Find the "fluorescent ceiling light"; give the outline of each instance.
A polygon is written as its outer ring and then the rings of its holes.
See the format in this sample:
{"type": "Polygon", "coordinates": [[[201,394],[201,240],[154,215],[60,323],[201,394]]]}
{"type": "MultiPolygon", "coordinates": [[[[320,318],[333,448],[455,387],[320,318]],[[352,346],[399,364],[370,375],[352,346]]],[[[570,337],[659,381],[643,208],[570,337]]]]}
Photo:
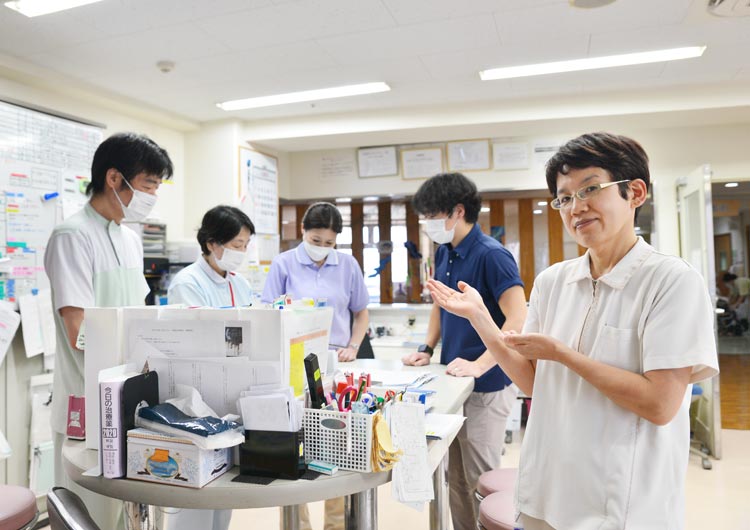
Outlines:
{"type": "Polygon", "coordinates": [[[687,47],[599,57],[508,67],[488,69],[479,72],[480,77],[483,81],[543,75],[548,74],[587,70],[670,61],[692,58],[701,56],[705,50],[706,46],[687,47]]]}
{"type": "Polygon", "coordinates": [[[378,201],[379,197],[377,196],[367,196],[362,198],[363,202],[373,202],[378,201]]]}
{"type": "Polygon", "coordinates": [[[724,186],[727,188],[734,188],[739,186],[740,185],[736,182],[729,182],[731,183],[726,183],[724,186]]]}
{"type": "Polygon", "coordinates": [[[488,207],[481,207],[481,212],[489,212],[490,210],[490,208],[488,207]]]}
{"type": "Polygon", "coordinates": [[[547,206],[547,201],[541,201],[537,202],[537,205],[540,206],[547,206]]]}
{"type": "Polygon", "coordinates": [[[101,1],[102,0],[16,0],[3,3],[8,8],[15,10],[28,17],[33,17],[61,11],[101,1]]]}
{"type": "Polygon", "coordinates": [[[368,83],[297,92],[229,101],[217,104],[218,107],[226,111],[273,106],[301,102],[322,100],[343,97],[375,93],[389,91],[390,87],[384,82],[368,83]]]}
{"type": "Polygon", "coordinates": [[[539,209],[535,209],[534,211],[533,209],[533,214],[538,215],[542,214],[543,212],[543,211],[539,209]]]}
{"type": "Polygon", "coordinates": [[[341,197],[335,199],[335,202],[340,203],[349,203],[353,200],[349,197],[341,197]]]}

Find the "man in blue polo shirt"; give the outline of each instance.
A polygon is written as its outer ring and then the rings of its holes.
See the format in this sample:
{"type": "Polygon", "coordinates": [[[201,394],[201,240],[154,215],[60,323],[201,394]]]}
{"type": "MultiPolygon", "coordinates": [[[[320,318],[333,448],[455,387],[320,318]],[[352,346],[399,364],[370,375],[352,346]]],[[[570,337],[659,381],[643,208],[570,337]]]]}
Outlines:
{"type": "MultiPolygon", "coordinates": [[[[447,373],[457,377],[475,377],[474,390],[463,406],[467,420],[449,450],[450,503],[454,530],[475,530],[479,506],[473,493],[479,476],[483,472],[500,467],[506,422],[517,393],[509,378],[500,368],[468,320],[456,316],[433,304],[425,342],[414,352],[402,358],[404,364],[416,366],[430,364],[433,349],[438,341],[442,340],[441,363],[447,365],[447,373]]],[[[482,233],[477,221],[481,206],[481,198],[474,183],[459,172],[433,176],[420,187],[413,199],[413,207],[426,218],[425,230],[432,240],[440,245],[435,254],[435,278],[456,290],[458,281],[467,282],[479,291],[495,323],[504,331],[521,331],[526,315],[526,303],[523,285],[513,256],[496,240],[482,233]]]]}

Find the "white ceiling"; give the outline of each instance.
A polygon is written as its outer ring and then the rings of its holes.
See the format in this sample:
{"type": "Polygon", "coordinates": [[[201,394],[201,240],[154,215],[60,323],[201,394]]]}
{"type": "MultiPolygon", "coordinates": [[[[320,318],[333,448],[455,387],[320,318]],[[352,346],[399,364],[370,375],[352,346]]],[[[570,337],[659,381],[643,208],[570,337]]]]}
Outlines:
{"type": "Polygon", "coordinates": [[[284,119],[306,119],[340,113],[383,112],[490,104],[597,97],[611,93],[624,94],[672,91],[676,95],[695,86],[710,87],[714,98],[726,90],[746,95],[750,105],[750,18],[719,18],[706,13],[706,0],[620,0],[604,8],[585,10],[570,7],[567,0],[105,0],[96,4],[31,19],[0,6],[0,64],[57,83],[62,79],[198,122],[234,117],[251,122],[284,119]],[[690,45],[708,45],[703,57],[686,61],[481,83],[479,69],[690,45]],[[219,101],[372,81],[386,81],[393,89],[388,93],[227,113],[214,106],[219,101]],[[157,60],[174,60],[176,68],[166,75],[155,67],[157,60]]]}

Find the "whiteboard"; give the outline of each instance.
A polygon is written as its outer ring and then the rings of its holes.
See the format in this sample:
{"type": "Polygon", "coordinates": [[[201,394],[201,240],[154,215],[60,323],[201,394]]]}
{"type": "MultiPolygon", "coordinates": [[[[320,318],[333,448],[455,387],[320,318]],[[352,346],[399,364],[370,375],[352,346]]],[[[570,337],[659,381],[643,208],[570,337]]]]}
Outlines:
{"type": "Polygon", "coordinates": [[[35,288],[47,288],[49,283],[44,271],[43,260],[46,243],[55,225],[82,207],[86,202],[85,189],[90,179],[90,167],[94,152],[102,140],[102,128],[85,124],[6,102],[0,101],[0,299],[15,303],[21,295],[28,294],[35,288]]]}
{"type": "Polygon", "coordinates": [[[240,145],[239,152],[240,207],[250,218],[258,234],[278,234],[279,230],[278,183],[278,163],[275,157],[256,151],[240,145]]]}

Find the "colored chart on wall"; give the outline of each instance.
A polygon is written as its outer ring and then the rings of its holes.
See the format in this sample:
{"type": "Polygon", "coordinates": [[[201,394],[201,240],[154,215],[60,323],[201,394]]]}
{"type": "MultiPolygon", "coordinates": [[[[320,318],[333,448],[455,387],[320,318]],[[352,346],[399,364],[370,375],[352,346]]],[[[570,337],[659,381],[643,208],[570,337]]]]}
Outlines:
{"type": "Polygon", "coordinates": [[[90,166],[94,151],[102,139],[102,128],[17,105],[0,101],[0,299],[16,303],[21,295],[32,293],[35,288],[43,289],[49,285],[44,269],[43,262],[47,239],[55,225],[80,209],[86,202],[85,188],[90,178],[90,166]]]}
{"type": "Polygon", "coordinates": [[[279,230],[278,187],[278,163],[275,157],[241,146],[239,150],[240,207],[251,219],[258,234],[278,234],[279,230]]]}

